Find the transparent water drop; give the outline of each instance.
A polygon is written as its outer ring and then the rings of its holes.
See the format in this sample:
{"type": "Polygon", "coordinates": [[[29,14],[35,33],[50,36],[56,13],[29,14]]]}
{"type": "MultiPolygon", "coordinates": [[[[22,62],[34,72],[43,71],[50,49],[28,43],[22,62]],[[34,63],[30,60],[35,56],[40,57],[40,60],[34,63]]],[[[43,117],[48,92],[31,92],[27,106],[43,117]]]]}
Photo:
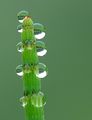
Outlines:
{"type": "Polygon", "coordinates": [[[45,32],[41,32],[43,33],[40,33],[36,35],[35,36],[36,39],[41,39],[45,37],[45,32]]]}
{"type": "Polygon", "coordinates": [[[45,49],[39,49],[41,50],[37,52],[37,55],[40,56],[44,56],[47,52],[47,50],[45,49]]]}
{"type": "Polygon", "coordinates": [[[24,50],[24,46],[22,42],[20,42],[16,45],[17,47],[18,52],[23,52],[24,50]]]}
{"type": "Polygon", "coordinates": [[[45,37],[45,30],[43,25],[39,23],[34,23],[34,30],[35,38],[37,39],[41,39],[45,37]]]}
{"type": "Polygon", "coordinates": [[[47,102],[43,100],[44,96],[45,95],[41,92],[40,92],[36,94],[34,94],[32,95],[31,100],[32,105],[36,107],[43,107],[46,103],[47,102]]]}
{"type": "Polygon", "coordinates": [[[30,73],[31,71],[31,66],[29,64],[25,64],[23,68],[24,73],[30,73]]]}
{"type": "Polygon", "coordinates": [[[22,65],[18,65],[16,68],[16,74],[19,76],[23,76],[23,66],[22,65]]]}
{"type": "Polygon", "coordinates": [[[27,96],[22,96],[24,97],[20,98],[20,102],[21,102],[23,107],[25,107],[27,104],[27,100],[28,100],[27,96]]]}
{"type": "Polygon", "coordinates": [[[35,72],[36,76],[39,78],[43,78],[47,76],[48,72],[46,65],[42,64],[44,63],[39,63],[37,66],[37,68],[35,72]]]}
{"type": "Polygon", "coordinates": [[[23,23],[24,18],[30,15],[29,14],[27,11],[21,11],[17,14],[18,20],[20,23],[23,23]]]}
{"type": "Polygon", "coordinates": [[[24,19],[18,21],[21,23],[23,23],[23,21],[24,19]]]}
{"type": "Polygon", "coordinates": [[[22,25],[18,25],[17,28],[18,32],[21,33],[23,32],[23,28],[22,25]]]}
{"type": "Polygon", "coordinates": [[[45,45],[45,43],[41,41],[36,41],[37,54],[39,56],[44,56],[47,52],[45,45]]]}
{"type": "Polygon", "coordinates": [[[32,43],[34,42],[30,40],[26,40],[25,43],[26,48],[29,50],[31,50],[34,43],[32,43]]]}

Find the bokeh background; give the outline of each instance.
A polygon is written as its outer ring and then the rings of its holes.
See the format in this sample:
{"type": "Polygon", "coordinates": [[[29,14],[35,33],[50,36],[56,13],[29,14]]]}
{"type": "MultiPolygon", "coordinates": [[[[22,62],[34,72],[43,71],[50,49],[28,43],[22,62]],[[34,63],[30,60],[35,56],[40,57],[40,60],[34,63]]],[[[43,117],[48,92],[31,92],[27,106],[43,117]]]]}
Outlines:
{"type": "Polygon", "coordinates": [[[46,44],[48,51],[47,55],[41,58],[39,60],[47,65],[49,70],[49,76],[42,80],[42,90],[45,94],[47,99],[47,103],[45,107],[45,114],[46,120],[92,120],[92,1],[90,0],[6,0],[0,0],[0,120],[24,120],[24,114],[23,109],[19,103],[19,99],[23,94],[22,81],[16,74],[15,69],[17,65],[21,64],[21,54],[17,52],[16,44],[21,41],[20,36],[16,29],[17,25],[19,24],[17,20],[17,13],[21,10],[26,10],[30,12],[34,22],[38,22],[43,24],[46,28],[46,36],[43,40],[46,44]]]}

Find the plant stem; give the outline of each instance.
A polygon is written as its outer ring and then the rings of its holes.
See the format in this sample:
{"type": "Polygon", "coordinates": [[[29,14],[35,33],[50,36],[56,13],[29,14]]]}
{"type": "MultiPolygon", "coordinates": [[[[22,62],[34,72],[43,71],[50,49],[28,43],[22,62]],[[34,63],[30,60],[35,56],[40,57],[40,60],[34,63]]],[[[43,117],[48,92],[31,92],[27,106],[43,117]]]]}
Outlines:
{"type": "MultiPolygon", "coordinates": [[[[36,72],[38,69],[39,60],[37,55],[36,42],[35,36],[34,33],[34,27],[33,22],[30,17],[25,15],[26,12],[23,13],[21,12],[22,15],[17,17],[23,17],[24,14],[24,16],[22,26],[23,32],[21,33],[21,37],[23,45],[22,59],[23,71],[23,86],[24,96],[22,100],[25,112],[25,119],[28,120],[44,120],[44,106],[42,105],[43,103],[43,97],[40,92],[41,90],[41,79],[36,76],[36,72]]],[[[28,13],[27,14],[28,16],[28,13]]]]}

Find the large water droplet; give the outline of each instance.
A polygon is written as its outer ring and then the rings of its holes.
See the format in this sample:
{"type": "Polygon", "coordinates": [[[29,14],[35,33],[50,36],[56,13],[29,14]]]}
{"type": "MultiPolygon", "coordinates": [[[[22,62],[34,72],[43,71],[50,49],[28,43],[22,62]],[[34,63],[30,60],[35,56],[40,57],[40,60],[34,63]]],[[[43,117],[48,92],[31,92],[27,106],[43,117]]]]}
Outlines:
{"type": "Polygon", "coordinates": [[[24,73],[30,73],[31,71],[31,66],[29,64],[25,64],[23,68],[24,73]]]}
{"type": "Polygon", "coordinates": [[[23,66],[22,65],[18,65],[16,68],[16,74],[19,76],[23,76],[23,66]]]}
{"type": "Polygon", "coordinates": [[[24,46],[22,42],[20,42],[16,45],[17,47],[17,49],[19,52],[23,52],[24,50],[24,46]]]}
{"type": "Polygon", "coordinates": [[[25,47],[29,50],[31,50],[34,44],[35,43],[31,40],[26,40],[25,43],[25,47]]]}
{"type": "Polygon", "coordinates": [[[44,56],[47,52],[47,50],[45,49],[39,49],[41,50],[37,52],[37,55],[40,56],[44,56]]]}
{"type": "Polygon", "coordinates": [[[45,37],[44,26],[42,24],[38,23],[34,23],[34,30],[35,38],[37,39],[41,39],[45,37]]]}
{"type": "Polygon", "coordinates": [[[40,93],[34,94],[32,95],[31,100],[32,105],[36,107],[43,107],[46,103],[46,101],[44,101],[44,94],[42,92],[38,92],[40,93]]]}
{"type": "Polygon", "coordinates": [[[41,39],[45,37],[45,32],[42,32],[36,35],[35,36],[36,39],[41,39]]]}
{"type": "Polygon", "coordinates": [[[18,32],[22,33],[23,31],[22,25],[18,25],[17,28],[18,32]]]}
{"type": "Polygon", "coordinates": [[[25,97],[20,98],[20,102],[21,102],[23,107],[25,107],[27,104],[27,100],[28,100],[27,96],[23,96],[25,97]]]}
{"type": "Polygon", "coordinates": [[[45,43],[41,41],[36,41],[37,54],[39,56],[44,56],[47,52],[45,45],[45,43]]]}
{"type": "Polygon", "coordinates": [[[48,72],[47,69],[46,65],[42,64],[44,63],[39,63],[37,66],[37,68],[35,72],[35,73],[38,78],[42,78],[46,77],[48,72]]]}
{"type": "Polygon", "coordinates": [[[24,43],[20,42],[16,45],[17,47],[17,49],[19,52],[23,52],[25,47],[27,49],[30,50],[33,48],[33,47],[35,43],[33,42],[35,41],[28,40],[27,39],[24,43]]]}
{"type": "Polygon", "coordinates": [[[21,11],[17,14],[18,20],[20,23],[23,23],[24,18],[30,15],[29,14],[27,11],[21,11]]]}

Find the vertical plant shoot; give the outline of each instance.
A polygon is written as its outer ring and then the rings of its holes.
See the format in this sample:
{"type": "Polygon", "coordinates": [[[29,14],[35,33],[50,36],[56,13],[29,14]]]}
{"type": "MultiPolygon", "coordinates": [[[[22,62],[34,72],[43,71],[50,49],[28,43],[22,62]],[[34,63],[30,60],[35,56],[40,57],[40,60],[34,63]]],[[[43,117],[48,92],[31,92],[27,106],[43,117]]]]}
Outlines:
{"type": "Polygon", "coordinates": [[[17,28],[18,32],[21,33],[21,43],[20,41],[17,45],[17,50],[21,53],[22,59],[22,64],[17,66],[16,69],[17,75],[21,77],[22,77],[23,83],[23,94],[24,94],[22,98],[20,98],[20,100],[22,103],[23,108],[24,108],[26,120],[44,120],[44,106],[46,102],[44,96],[44,95],[41,91],[41,79],[45,77],[48,74],[46,65],[42,63],[39,62],[39,60],[38,56],[44,56],[47,52],[47,50],[44,42],[43,42],[39,40],[45,37],[45,30],[43,25],[38,23],[33,23],[33,22],[28,12],[26,11],[21,11],[17,14],[18,20],[20,23],[17,28]]]}

